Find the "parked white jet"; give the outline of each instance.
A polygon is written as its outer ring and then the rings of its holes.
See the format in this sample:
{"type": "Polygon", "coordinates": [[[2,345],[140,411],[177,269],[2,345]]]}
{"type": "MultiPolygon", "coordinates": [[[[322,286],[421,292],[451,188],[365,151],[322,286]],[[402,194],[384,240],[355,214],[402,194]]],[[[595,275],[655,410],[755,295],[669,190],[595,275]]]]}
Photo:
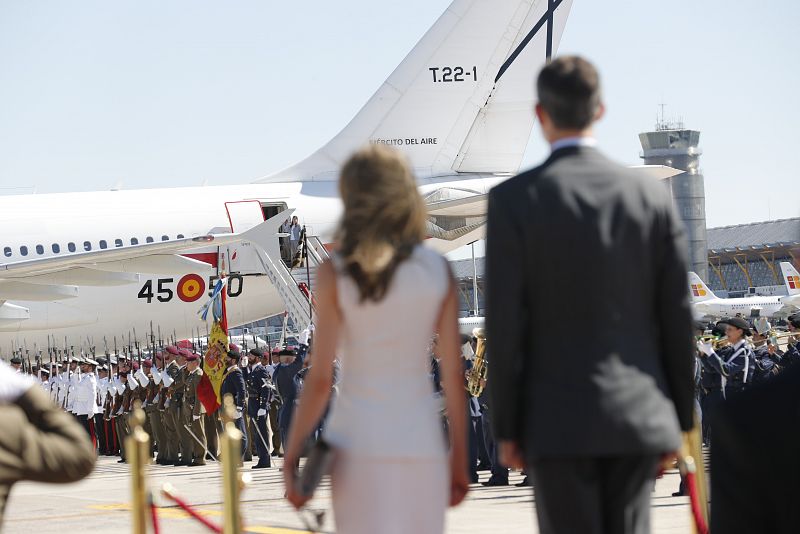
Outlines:
{"type": "Polygon", "coordinates": [[[766,317],[785,316],[797,311],[795,307],[783,301],[784,297],[772,297],[720,298],[713,293],[696,273],[689,271],[689,290],[692,297],[693,308],[698,315],[717,317],[732,317],[738,314],[746,317],[757,315],[766,317]]]}
{"type": "Polygon", "coordinates": [[[483,237],[487,190],[518,170],[533,126],[534,76],[547,57],[556,52],[572,1],[532,2],[525,0],[455,0],[358,114],[335,138],[299,164],[250,185],[12,196],[0,198],[0,306],[0,347],[44,350],[49,346],[85,348],[92,345],[99,351],[128,343],[132,335],[142,344],[152,323],[161,330],[162,339],[198,336],[206,332],[196,313],[220,268],[233,275],[227,288],[229,321],[232,327],[276,314],[287,308],[274,281],[282,276],[276,234],[278,226],[292,211],[323,244],[330,244],[341,209],[336,190],[337,170],[353,150],[367,143],[387,144],[403,151],[412,162],[429,208],[429,244],[445,252],[483,237]],[[256,248],[277,261],[268,270],[256,248]]]}
{"type": "Polygon", "coordinates": [[[782,301],[787,304],[800,308],[800,274],[790,262],[781,262],[780,264],[783,277],[786,288],[787,288],[788,296],[783,298],[782,301]]]}

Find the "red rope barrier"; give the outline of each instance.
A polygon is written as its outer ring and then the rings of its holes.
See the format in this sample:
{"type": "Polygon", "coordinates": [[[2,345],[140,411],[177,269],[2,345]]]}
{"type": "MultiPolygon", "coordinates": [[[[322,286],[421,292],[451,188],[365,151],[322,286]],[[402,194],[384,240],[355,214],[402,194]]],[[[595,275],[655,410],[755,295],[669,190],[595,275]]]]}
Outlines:
{"type": "Polygon", "coordinates": [[[153,534],[160,534],[160,529],[158,517],[158,509],[154,502],[152,497],[152,493],[148,493],[148,497],[151,515],[151,520],[153,528],[153,534]]]}
{"type": "Polygon", "coordinates": [[[162,491],[165,496],[171,499],[182,509],[192,517],[205,526],[213,532],[221,534],[223,529],[205,518],[196,511],[187,503],[177,496],[167,491],[162,491]]]}
{"type": "Polygon", "coordinates": [[[699,534],[708,534],[709,530],[702,512],[699,494],[697,490],[696,480],[694,472],[687,472],[685,476],[685,482],[688,489],[692,514],[699,534]]]}

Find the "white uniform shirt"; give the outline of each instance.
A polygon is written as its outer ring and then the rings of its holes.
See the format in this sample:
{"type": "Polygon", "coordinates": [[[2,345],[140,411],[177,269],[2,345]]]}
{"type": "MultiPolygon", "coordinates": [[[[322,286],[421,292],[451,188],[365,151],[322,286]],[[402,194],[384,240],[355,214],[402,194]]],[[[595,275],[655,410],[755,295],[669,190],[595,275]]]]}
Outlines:
{"type": "Polygon", "coordinates": [[[72,412],[78,415],[85,415],[92,417],[98,412],[97,401],[97,378],[93,372],[80,375],[75,384],[73,393],[71,395],[73,402],[72,412]]]}

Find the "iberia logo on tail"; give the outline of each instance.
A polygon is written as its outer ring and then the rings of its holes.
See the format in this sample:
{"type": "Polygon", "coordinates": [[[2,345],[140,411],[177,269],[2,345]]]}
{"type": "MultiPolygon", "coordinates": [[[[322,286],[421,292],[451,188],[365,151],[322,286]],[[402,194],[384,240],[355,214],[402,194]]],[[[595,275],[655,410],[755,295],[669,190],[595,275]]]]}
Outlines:
{"type": "Polygon", "coordinates": [[[797,276],[791,275],[786,277],[787,281],[787,283],[790,289],[800,289],[800,276],[797,276]]]}
{"type": "Polygon", "coordinates": [[[701,284],[691,284],[691,287],[693,296],[697,297],[706,296],[707,293],[701,284]]]}

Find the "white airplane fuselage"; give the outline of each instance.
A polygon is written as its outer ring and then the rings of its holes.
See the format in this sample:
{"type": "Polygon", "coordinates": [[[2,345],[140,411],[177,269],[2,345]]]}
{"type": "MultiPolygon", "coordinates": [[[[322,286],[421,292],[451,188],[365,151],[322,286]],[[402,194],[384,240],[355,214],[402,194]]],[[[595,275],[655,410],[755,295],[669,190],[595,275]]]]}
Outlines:
{"type": "MultiPolygon", "coordinates": [[[[8,263],[68,254],[71,243],[81,253],[87,241],[93,250],[99,250],[101,240],[111,249],[120,241],[127,247],[133,238],[140,243],[185,237],[203,236],[232,230],[226,203],[256,200],[263,205],[285,204],[307,229],[309,235],[317,235],[324,244],[331,243],[342,209],[335,180],[241,185],[11,196],[0,197],[0,225],[3,229],[0,247],[3,262],[8,263]]],[[[140,343],[149,335],[151,322],[155,330],[160,327],[163,340],[173,336],[185,338],[206,334],[206,326],[197,314],[218,271],[210,267],[179,274],[137,274],[137,282],[108,287],[81,285],[76,297],[42,302],[8,299],[8,303],[30,309],[30,319],[0,323],[0,349],[4,353],[13,348],[45,350],[49,345],[104,349],[104,343],[112,351],[114,338],[120,348],[134,331],[140,343]],[[178,297],[176,286],[184,275],[198,275],[204,282],[202,295],[187,301],[178,297]]],[[[227,306],[229,325],[234,326],[248,323],[284,312],[285,306],[267,277],[252,273],[231,281],[227,306]]],[[[455,176],[427,179],[419,190],[424,193],[448,186],[484,194],[503,179],[474,174],[474,178],[455,176]]]]}
{"type": "Polygon", "coordinates": [[[717,298],[692,304],[695,311],[708,316],[719,317],[732,317],[738,314],[745,316],[750,316],[752,310],[758,309],[761,316],[772,317],[784,308],[785,304],[780,297],[751,297],[749,298],[733,298],[727,299],[717,298]]]}

